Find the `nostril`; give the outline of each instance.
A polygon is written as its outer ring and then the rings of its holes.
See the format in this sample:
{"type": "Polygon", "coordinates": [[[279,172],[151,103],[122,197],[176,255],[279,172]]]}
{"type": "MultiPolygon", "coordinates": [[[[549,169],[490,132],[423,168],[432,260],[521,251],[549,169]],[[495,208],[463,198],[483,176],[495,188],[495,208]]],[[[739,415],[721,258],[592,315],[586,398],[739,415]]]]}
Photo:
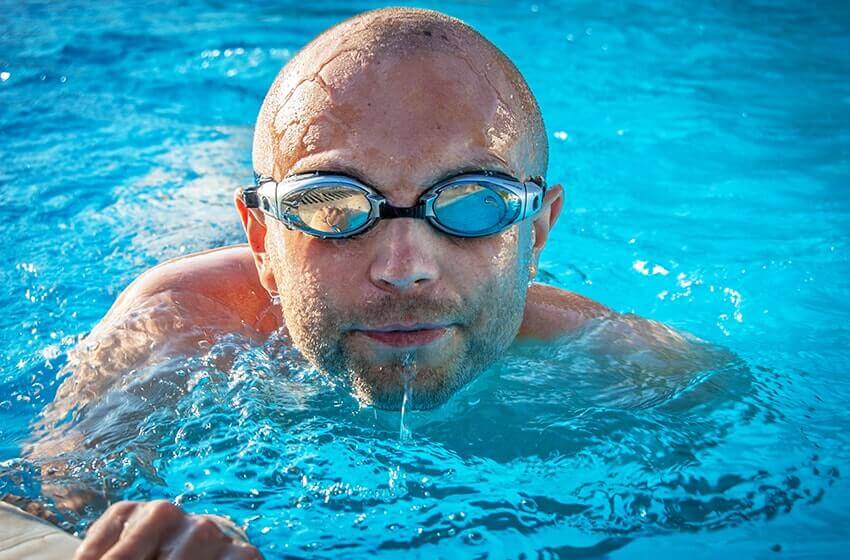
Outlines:
{"type": "Polygon", "coordinates": [[[421,289],[427,286],[437,276],[435,267],[427,265],[422,262],[390,263],[383,262],[374,266],[372,270],[372,278],[378,286],[386,290],[398,290],[421,289]]]}
{"type": "Polygon", "coordinates": [[[414,277],[408,276],[404,277],[400,276],[386,276],[379,279],[380,284],[386,289],[399,290],[414,288],[420,288],[424,286],[429,282],[430,278],[426,277],[414,277]]]}

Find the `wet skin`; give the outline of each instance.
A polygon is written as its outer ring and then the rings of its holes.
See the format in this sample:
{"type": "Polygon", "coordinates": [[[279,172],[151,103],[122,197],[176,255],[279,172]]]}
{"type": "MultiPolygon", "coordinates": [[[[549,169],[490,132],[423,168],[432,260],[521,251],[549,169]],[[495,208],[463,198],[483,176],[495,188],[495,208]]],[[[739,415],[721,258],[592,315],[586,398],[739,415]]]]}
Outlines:
{"type": "MultiPolygon", "coordinates": [[[[522,322],[527,286],[533,276],[536,260],[561,209],[561,187],[552,187],[538,216],[495,235],[476,239],[460,239],[439,232],[423,220],[401,219],[382,221],[370,231],[349,240],[328,241],[289,230],[236,201],[257,266],[259,280],[267,292],[281,294],[283,319],[295,345],[318,367],[340,376],[352,371],[355,389],[365,402],[397,409],[402,396],[401,367],[404,355],[411,355],[417,366],[414,389],[419,407],[437,406],[513,342],[522,322]]],[[[524,119],[508,94],[471,69],[467,57],[452,53],[416,51],[363,66],[331,86],[336,64],[348,64],[345,55],[332,53],[317,75],[325,78],[300,82],[293,95],[267,114],[274,129],[275,157],[270,170],[259,170],[280,180],[287,175],[316,171],[337,172],[356,176],[382,193],[395,206],[413,206],[424,191],[445,177],[467,171],[494,170],[524,179],[541,173],[540,162],[529,156],[538,140],[520,126],[524,119]]]]}
{"type": "MultiPolygon", "coordinates": [[[[44,423],[63,417],[74,407],[96,399],[130,372],[158,356],[197,352],[199,344],[235,331],[260,342],[284,328],[300,351],[320,368],[363,371],[354,386],[362,400],[390,407],[398,406],[399,386],[398,366],[404,355],[415,354],[418,369],[416,389],[436,406],[519,339],[554,339],[581,327],[589,319],[613,313],[604,306],[574,293],[532,282],[539,256],[562,209],[562,189],[556,185],[547,192],[541,213],[496,235],[478,239],[456,239],[439,232],[420,219],[385,220],[357,239],[330,241],[289,230],[234,198],[249,244],[216,249],[170,261],[145,272],[123,292],[106,316],[68,360],[75,371],[59,390],[44,423]]],[[[546,141],[533,101],[500,54],[452,22],[427,11],[379,11],[320,37],[292,63],[293,69],[272,87],[257,122],[254,155],[255,171],[279,180],[293,173],[330,170],[356,176],[385,195],[393,206],[412,206],[426,189],[444,177],[466,171],[497,170],[524,180],[546,172],[546,141]],[[419,19],[430,25],[423,48],[379,48],[369,35],[375,26],[419,19]]],[[[90,531],[79,558],[93,558],[112,553],[156,555],[160,545],[178,551],[192,551],[191,543],[210,541],[209,552],[192,558],[257,557],[255,549],[236,546],[239,539],[171,506],[124,503],[109,510],[90,531]]],[[[29,449],[32,457],[56,456],[81,441],[67,434],[60,438],[46,437],[29,449]]],[[[85,499],[66,495],[66,507],[80,507],[85,499]]]]}

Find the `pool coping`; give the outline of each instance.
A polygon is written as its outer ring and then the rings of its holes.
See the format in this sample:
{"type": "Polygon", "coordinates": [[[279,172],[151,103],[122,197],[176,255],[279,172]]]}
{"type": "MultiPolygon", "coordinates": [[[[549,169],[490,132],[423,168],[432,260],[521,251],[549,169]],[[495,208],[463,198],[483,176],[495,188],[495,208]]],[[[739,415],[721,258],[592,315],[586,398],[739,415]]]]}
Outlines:
{"type": "Polygon", "coordinates": [[[10,504],[0,502],[0,560],[17,560],[23,558],[34,560],[66,560],[72,557],[82,541],[57,527],[10,504]]]}

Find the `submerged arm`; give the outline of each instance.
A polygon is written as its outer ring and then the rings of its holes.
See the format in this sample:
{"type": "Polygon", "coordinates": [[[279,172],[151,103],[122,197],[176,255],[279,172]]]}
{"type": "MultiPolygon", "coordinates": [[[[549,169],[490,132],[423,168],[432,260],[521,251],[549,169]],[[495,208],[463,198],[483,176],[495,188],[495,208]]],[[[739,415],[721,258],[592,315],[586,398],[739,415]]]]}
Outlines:
{"type": "Polygon", "coordinates": [[[706,370],[721,366],[735,357],[729,352],[688,333],[678,331],[660,322],[630,314],[618,313],[597,302],[580,295],[547,285],[535,284],[529,288],[525,317],[519,335],[519,339],[540,340],[558,340],[581,333],[584,350],[596,355],[609,357],[621,362],[630,362],[644,369],[650,369],[656,374],[667,372],[679,373],[706,370]]]}
{"type": "MultiPolygon", "coordinates": [[[[92,467],[105,457],[126,451],[126,444],[138,436],[138,423],[156,410],[167,410],[182,394],[188,381],[184,371],[187,358],[200,354],[224,334],[236,333],[250,340],[262,339],[263,335],[251,324],[244,322],[237,306],[226,304],[211,286],[225,290],[242,275],[241,262],[230,257],[234,251],[203,254],[163,264],[145,273],[124,291],[104,318],[69,354],[63,373],[69,374],[58,390],[54,401],[44,409],[34,431],[34,441],[23,450],[28,459],[42,468],[45,493],[52,494],[61,508],[76,511],[92,502],[105,508],[104,498],[110,491],[104,487],[106,478],[92,467]],[[88,485],[79,484],[83,473],[68,474],[71,468],[82,469],[95,477],[88,485]]],[[[146,465],[155,458],[155,448],[135,450],[146,465]]]]}

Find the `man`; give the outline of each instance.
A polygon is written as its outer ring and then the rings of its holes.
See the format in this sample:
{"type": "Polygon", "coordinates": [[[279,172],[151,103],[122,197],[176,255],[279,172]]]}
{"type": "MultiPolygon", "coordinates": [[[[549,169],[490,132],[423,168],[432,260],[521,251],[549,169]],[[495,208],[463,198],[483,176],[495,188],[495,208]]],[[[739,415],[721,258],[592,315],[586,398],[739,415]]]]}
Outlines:
{"type": "MultiPolygon", "coordinates": [[[[410,9],[384,9],[355,16],[318,36],[286,65],[268,92],[256,123],[252,160],[258,184],[235,192],[235,201],[249,245],[218,249],[168,262],[143,274],[120,297],[72,358],[74,373],[60,388],[51,414],[56,417],[105,393],[128,373],[160,356],[191,351],[225,333],[242,332],[259,342],[281,328],[310,363],[329,374],[348,377],[359,400],[379,408],[400,408],[407,383],[417,408],[436,408],[521,338],[552,339],[574,330],[590,318],[613,313],[602,305],[563,290],[532,283],[540,254],[563,206],[563,188],[545,182],[549,146],[536,100],[516,68],[497,48],[460,21],[435,12],[410,9]]],[[[91,528],[76,558],[246,558],[259,554],[218,520],[188,515],[167,502],[121,503],[110,508],[91,528]]],[[[661,344],[686,344],[683,338],[659,324],[624,316],[623,322],[661,344]]],[[[36,453],[56,452],[47,442],[36,453]]]]}

